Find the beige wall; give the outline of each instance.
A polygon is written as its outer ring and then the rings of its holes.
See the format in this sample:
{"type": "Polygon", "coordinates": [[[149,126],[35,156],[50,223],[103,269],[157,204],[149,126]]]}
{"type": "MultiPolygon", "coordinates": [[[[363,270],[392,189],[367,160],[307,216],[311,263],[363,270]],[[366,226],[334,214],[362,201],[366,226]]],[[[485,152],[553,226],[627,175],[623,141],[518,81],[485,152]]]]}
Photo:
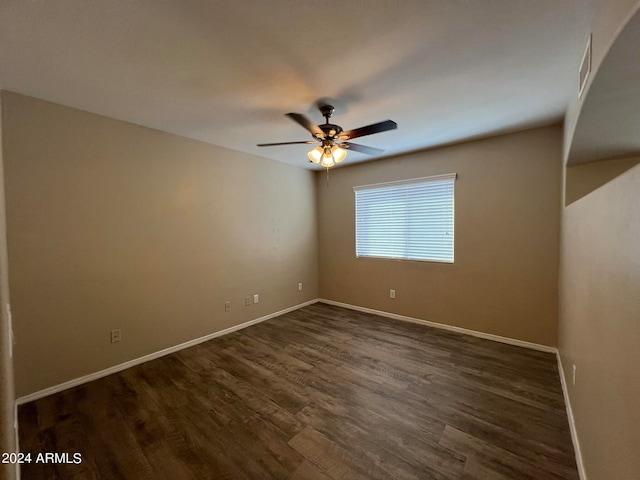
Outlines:
{"type": "MultiPolygon", "coordinates": [[[[568,167],[565,172],[565,206],[562,217],[560,287],[559,348],[586,476],[590,480],[624,480],[638,477],[640,462],[638,446],[640,442],[640,379],[636,367],[640,362],[640,243],[640,167],[637,152],[630,149],[628,158],[617,158],[568,167]],[[576,385],[572,381],[574,364],[576,368],[576,385]]],[[[614,40],[640,5],[638,0],[596,0],[593,22],[593,63],[595,75],[614,40]]],[[[575,128],[579,121],[581,103],[574,99],[567,110],[565,129],[565,154],[569,153],[575,128]]],[[[627,90],[617,85],[615,92],[598,91],[598,98],[602,102],[617,102],[620,91],[634,92],[631,81],[627,90]]],[[[619,138],[612,139],[607,136],[605,144],[621,151],[633,144],[632,138],[626,144],[619,138]]],[[[594,118],[606,122],[610,120],[602,116],[594,118]]],[[[616,72],[605,72],[615,77],[616,72]]],[[[590,95],[588,90],[582,102],[590,95]]],[[[601,107],[612,108],[605,103],[601,107]]]]}
{"type": "MultiPolygon", "coordinates": [[[[10,322],[8,313],[9,295],[7,250],[6,235],[6,222],[4,184],[2,129],[2,102],[0,97],[0,452],[15,452],[14,407],[14,391],[12,345],[10,322]]],[[[0,478],[9,480],[15,478],[15,470],[11,464],[0,464],[0,478]]]]}
{"type": "Polygon", "coordinates": [[[6,197],[11,296],[16,340],[15,372],[18,397],[292,306],[317,297],[317,223],[313,174],[306,170],[8,92],[3,92],[6,197]],[[109,331],[118,328],[122,330],[122,343],[110,344],[109,331]],[[260,293],[260,303],[244,307],[244,296],[260,293]],[[232,312],[224,313],[224,301],[232,301],[232,312]],[[298,292],[297,283],[304,282],[304,291],[298,292]]]}
{"type": "Polygon", "coordinates": [[[546,345],[555,346],[557,341],[557,300],[559,248],[562,128],[558,125],[332,170],[328,188],[323,173],[317,174],[320,260],[320,297],[327,299],[546,345]],[[355,258],[354,186],[456,172],[455,264],[447,264],[355,258]],[[396,300],[389,299],[389,289],[396,289],[396,300]]]}
{"type": "Polygon", "coordinates": [[[626,480],[637,477],[640,470],[640,376],[638,372],[640,359],[640,166],[636,166],[568,206],[564,209],[562,226],[559,347],[571,402],[588,480],[626,480]],[[576,364],[576,387],[571,386],[572,367],[576,364]]]}

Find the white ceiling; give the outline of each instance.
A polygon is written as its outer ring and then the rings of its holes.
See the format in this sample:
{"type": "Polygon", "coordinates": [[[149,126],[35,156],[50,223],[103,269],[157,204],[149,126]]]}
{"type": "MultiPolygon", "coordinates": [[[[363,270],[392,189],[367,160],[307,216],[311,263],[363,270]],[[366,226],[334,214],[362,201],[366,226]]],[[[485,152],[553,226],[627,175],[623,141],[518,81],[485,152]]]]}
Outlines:
{"type": "MultiPolygon", "coordinates": [[[[577,72],[589,24],[588,0],[323,0],[255,0],[251,1],[191,0],[1,0],[0,5],[0,86],[9,90],[307,168],[306,145],[258,148],[255,143],[307,140],[311,135],[283,115],[288,112],[301,112],[318,123],[323,121],[314,104],[321,99],[329,99],[337,109],[332,120],[347,130],[390,118],[398,123],[398,130],[357,139],[358,143],[386,149],[385,156],[558,121],[563,117],[571,95],[577,95],[577,72]]],[[[371,158],[350,151],[346,164],[371,158]]]]}

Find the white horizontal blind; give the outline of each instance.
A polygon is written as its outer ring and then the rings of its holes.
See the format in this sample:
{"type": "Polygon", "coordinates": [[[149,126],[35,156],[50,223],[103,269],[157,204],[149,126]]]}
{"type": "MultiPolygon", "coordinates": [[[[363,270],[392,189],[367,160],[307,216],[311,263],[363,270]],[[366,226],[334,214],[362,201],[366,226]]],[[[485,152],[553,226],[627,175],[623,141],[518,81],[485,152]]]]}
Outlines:
{"type": "Polygon", "coordinates": [[[354,187],[356,206],[356,257],[374,257],[445,262],[454,263],[454,185],[456,173],[396,182],[354,187]]]}

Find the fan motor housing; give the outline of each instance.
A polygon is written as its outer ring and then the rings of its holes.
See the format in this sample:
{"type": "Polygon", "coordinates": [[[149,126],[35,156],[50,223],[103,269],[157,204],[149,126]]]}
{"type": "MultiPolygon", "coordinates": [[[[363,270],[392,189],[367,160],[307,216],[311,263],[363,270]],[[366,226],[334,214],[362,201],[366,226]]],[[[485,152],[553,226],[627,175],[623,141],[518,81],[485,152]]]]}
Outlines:
{"type": "Polygon", "coordinates": [[[326,124],[317,125],[324,133],[326,137],[333,138],[337,137],[339,134],[343,132],[343,128],[338,125],[326,123],[326,124]]]}

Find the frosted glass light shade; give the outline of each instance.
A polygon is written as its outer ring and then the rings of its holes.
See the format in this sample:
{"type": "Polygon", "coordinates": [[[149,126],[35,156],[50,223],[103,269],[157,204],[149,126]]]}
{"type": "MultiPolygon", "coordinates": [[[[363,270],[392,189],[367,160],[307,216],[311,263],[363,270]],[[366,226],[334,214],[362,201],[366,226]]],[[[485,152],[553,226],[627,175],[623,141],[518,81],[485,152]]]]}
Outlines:
{"type": "Polygon", "coordinates": [[[332,149],[332,154],[335,162],[338,163],[342,162],[346,157],[347,155],[347,151],[335,145],[332,149]]]}
{"type": "Polygon", "coordinates": [[[321,165],[327,168],[331,167],[335,165],[335,162],[332,154],[329,152],[330,153],[325,153],[322,157],[321,165]]]}
{"type": "Polygon", "coordinates": [[[323,155],[324,151],[322,147],[317,147],[308,152],[308,158],[314,163],[320,163],[321,160],[323,155]]]}

